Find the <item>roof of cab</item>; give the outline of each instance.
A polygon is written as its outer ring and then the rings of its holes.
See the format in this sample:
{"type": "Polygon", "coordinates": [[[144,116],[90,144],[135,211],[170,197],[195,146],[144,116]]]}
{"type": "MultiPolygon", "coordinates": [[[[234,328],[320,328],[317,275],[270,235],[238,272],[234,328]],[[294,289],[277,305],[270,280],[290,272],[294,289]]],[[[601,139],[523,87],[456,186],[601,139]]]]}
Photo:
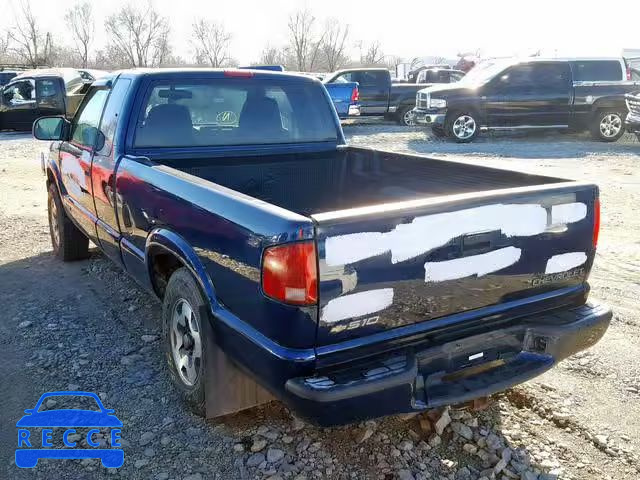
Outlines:
{"type": "Polygon", "coordinates": [[[205,68],[138,68],[115,72],[113,77],[104,77],[99,80],[114,78],[118,75],[130,78],[142,77],[161,78],[185,76],[192,78],[201,77],[209,77],[214,78],[221,77],[240,78],[244,77],[267,78],[294,78],[302,82],[319,82],[318,80],[309,76],[296,73],[254,69],[205,68]]]}

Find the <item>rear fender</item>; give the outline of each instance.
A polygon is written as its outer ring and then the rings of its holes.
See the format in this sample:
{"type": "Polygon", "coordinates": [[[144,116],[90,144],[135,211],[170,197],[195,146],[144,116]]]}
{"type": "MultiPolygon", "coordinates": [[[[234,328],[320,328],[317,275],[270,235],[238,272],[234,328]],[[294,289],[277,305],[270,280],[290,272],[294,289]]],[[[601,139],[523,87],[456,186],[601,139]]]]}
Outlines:
{"type": "Polygon", "coordinates": [[[197,254],[193,249],[181,236],[170,230],[165,228],[155,228],[148,236],[145,245],[145,264],[146,262],[150,284],[153,277],[152,265],[150,257],[150,253],[153,248],[160,248],[175,256],[183,265],[189,269],[200,286],[202,293],[206,296],[212,312],[219,306],[213,284],[197,254]]]}
{"type": "Polygon", "coordinates": [[[613,96],[609,96],[600,98],[593,103],[591,111],[594,113],[600,110],[605,109],[616,109],[623,113],[627,112],[626,104],[624,98],[620,95],[613,96]]]}

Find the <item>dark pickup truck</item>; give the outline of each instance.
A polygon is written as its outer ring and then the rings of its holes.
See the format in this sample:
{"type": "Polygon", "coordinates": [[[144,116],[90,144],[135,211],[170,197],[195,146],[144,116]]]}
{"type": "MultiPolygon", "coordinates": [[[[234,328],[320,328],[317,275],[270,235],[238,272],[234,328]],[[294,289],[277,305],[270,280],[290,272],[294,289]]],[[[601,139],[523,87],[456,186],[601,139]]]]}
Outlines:
{"type": "Polygon", "coordinates": [[[90,240],[141,284],[162,299],[163,344],[171,376],[193,411],[215,417],[277,397],[303,416],[326,426],[403,412],[417,412],[494,393],[541,374],[566,357],[596,343],[606,331],[612,314],[606,307],[587,302],[589,273],[593,264],[599,229],[599,201],[597,185],[424,157],[347,146],[329,95],[318,80],[301,76],[250,70],[128,70],[93,83],[72,122],[60,117],[39,118],[34,127],[35,138],[52,141],[45,166],[51,238],[55,254],[64,261],[86,258],[90,240]]]}
{"type": "Polygon", "coordinates": [[[498,61],[485,67],[477,66],[459,82],[446,86],[435,86],[418,92],[413,113],[415,123],[430,125],[435,136],[448,137],[460,142],[469,142],[475,139],[481,131],[524,129],[560,129],[577,131],[588,130],[595,139],[606,142],[617,141],[624,133],[624,119],[626,115],[625,94],[638,89],[639,82],[631,80],[631,75],[623,59],[536,59],[498,61]]]}
{"type": "Polygon", "coordinates": [[[356,82],[358,86],[359,98],[359,115],[364,116],[382,116],[393,119],[404,125],[413,125],[413,120],[411,112],[415,105],[416,92],[432,84],[400,83],[392,83],[390,71],[383,68],[357,68],[337,71],[328,75],[323,81],[327,87],[337,83],[343,83],[356,82]]]}
{"type": "Polygon", "coordinates": [[[625,127],[628,132],[636,134],[639,141],[640,139],[640,91],[633,94],[628,94],[626,97],[626,101],[628,110],[628,114],[625,121],[625,127]]]}
{"type": "Polygon", "coordinates": [[[67,90],[72,90],[82,85],[83,81],[77,71],[73,69],[40,69],[22,73],[12,78],[10,82],[2,88],[0,99],[0,130],[8,129],[22,131],[31,131],[35,120],[41,116],[60,115],[72,116],[79,102],[67,97],[67,90]],[[73,105],[74,110],[70,110],[73,105]]]}

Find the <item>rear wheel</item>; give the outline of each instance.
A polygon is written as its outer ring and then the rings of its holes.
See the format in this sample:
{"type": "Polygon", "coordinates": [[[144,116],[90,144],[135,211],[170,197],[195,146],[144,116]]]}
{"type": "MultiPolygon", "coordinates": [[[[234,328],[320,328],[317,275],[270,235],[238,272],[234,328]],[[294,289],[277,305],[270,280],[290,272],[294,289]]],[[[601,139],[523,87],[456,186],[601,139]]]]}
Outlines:
{"type": "Polygon", "coordinates": [[[457,112],[453,112],[447,116],[447,119],[445,123],[445,131],[447,136],[459,143],[467,143],[472,141],[479,135],[479,125],[474,114],[470,112],[459,111],[457,112]]]}
{"type": "Polygon", "coordinates": [[[165,356],[173,382],[180,391],[185,402],[191,411],[200,416],[205,416],[206,412],[205,395],[205,360],[207,353],[207,340],[202,323],[209,320],[201,316],[206,306],[206,302],[196,281],[188,269],[183,267],[175,271],[171,276],[167,285],[164,297],[162,317],[165,356]]]}
{"type": "Polygon", "coordinates": [[[624,126],[623,121],[624,115],[620,112],[616,110],[611,110],[601,110],[596,113],[593,118],[590,130],[593,137],[597,140],[605,142],[613,142],[618,140],[624,133],[624,126]]]}
{"type": "Polygon", "coordinates": [[[397,120],[400,125],[409,126],[415,126],[415,122],[413,118],[412,112],[413,108],[412,106],[405,106],[400,109],[397,116],[397,120]]]}
{"type": "Polygon", "coordinates": [[[54,183],[51,183],[48,188],[48,211],[50,234],[54,254],[63,261],[70,261],[88,258],[88,248],[89,240],[84,234],[71,220],[65,213],[58,190],[54,183]]]}

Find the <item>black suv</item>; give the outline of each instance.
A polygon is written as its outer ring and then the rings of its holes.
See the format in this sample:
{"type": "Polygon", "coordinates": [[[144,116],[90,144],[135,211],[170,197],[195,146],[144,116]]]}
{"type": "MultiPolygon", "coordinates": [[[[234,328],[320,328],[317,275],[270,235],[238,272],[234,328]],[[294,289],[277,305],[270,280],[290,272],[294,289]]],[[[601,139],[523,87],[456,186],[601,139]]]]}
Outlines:
{"type": "Polygon", "coordinates": [[[430,125],[436,136],[447,136],[459,142],[471,142],[481,131],[492,130],[532,129],[547,128],[554,129],[589,130],[598,141],[615,141],[624,134],[624,120],[627,113],[625,94],[637,90],[640,82],[631,81],[625,61],[621,58],[597,59],[552,59],[528,58],[524,60],[503,60],[486,62],[475,67],[460,81],[454,84],[435,86],[418,91],[413,117],[416,123],[430,125]]]}

